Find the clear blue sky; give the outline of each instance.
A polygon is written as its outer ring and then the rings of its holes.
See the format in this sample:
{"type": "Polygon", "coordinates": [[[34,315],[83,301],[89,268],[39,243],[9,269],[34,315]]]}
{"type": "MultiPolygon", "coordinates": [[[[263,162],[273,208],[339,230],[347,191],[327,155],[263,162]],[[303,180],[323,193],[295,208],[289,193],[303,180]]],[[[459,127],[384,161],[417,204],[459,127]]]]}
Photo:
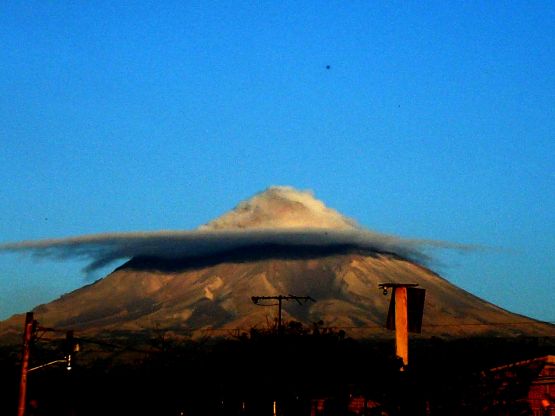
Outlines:
{"type": "MultiPolygon", "coordinates": [[[[237,203],[274,184],[313,190],[317,198],[370,229],[409,238],[425,238],[480,245],[493,249],[464,254],[437,252],[436,270],[457,285],[507,309],[543,320],[555,320],[555,2],[473,2],[263,1],[85,2],[1,1],[0,14],[0,243],[106,232],[194,228],[233,208],[237,203]]],[[[87,283],[78,262],[35,261],[27,256],[0,254],[0,318],[26,311],[87,283]]]]}

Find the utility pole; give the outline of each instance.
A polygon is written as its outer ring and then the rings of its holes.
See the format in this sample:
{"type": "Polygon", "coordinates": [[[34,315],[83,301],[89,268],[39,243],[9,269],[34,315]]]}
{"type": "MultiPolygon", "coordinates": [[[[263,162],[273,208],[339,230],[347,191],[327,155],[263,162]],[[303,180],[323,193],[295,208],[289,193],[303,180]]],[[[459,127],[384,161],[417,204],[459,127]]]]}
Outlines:
{"type": "Polygon", "coordinates": [[[254,304],[260,306],[278,306],[278,334],[281,335],[283,334],[282,318],[282,300],[294,300],[302,305],[302,300],[305,303],[309,301],[316,302],[312,297],[308,296],[302,296],[286,295],[280,295],[276,296],[252,296],[251,299],[254,304]],[[261,300],[277,300],[277,303],[267,304],[260,304],[259,301],[261,300]]]}
{"type": "Polygon", "coordinates": [[[413,332],[420,333],[423,313],[425,290],[416,288],[417,284],[389,283],[383,283],[378,285],[383,291],[384,295],[388,295],[388,290],[392,289],[392,295],[389,308],[386,327],[391,330],[395,330],[396,348],[396,355],[402,359],[403,365],[401,372],[408,364],[409,359],[408,338],[408,333],[413,332]]]}
{"type": "Polygon", "coordinates": [[[65,349],[66,353],[64,359],[59,359],[30,368],[29,366],[30,358],[30,348],[37,331],[64,332],[61,330],[38,326],[38,322],[34,318],[33,312],[26,312],[23,340],[23,346],[20,381],[18,408],[17,416],[25,416],[27,400],[27,384],[28,374],[34,371],[56,364],[65,363],[67,371],[72,369],[72,359],[74,354],[79,351],[79,345],[74,337],[74,330],[66,331],[65,349]]]}
{"type": "Polygon", "coordinates": [[[394,289],[395,303],[395,323],[396,345],[396,355],[402,358],[403,366],[408,366],[408,322],[407,299],[407,287],[398,287],[394,289]]]}
{"type": "Polygon", "coordinates": [[[33,312],[27,312],[25,320],[23,343],[22,361],[21,366],[20,386],[19,393],[18,416],[24,416],[26,409],[27,376],[30,356],[30,348],[36,323],[33,312]]]}

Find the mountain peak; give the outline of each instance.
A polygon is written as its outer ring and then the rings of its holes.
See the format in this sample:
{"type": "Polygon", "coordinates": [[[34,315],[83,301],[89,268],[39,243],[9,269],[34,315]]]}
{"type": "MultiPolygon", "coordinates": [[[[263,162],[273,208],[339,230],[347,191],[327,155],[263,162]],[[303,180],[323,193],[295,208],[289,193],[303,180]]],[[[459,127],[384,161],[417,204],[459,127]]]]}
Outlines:
{"type": "Polygon", "coordinates": [[[355,221],[344,216],[335,210],[327,207],[323,202],[315,198],[312,192],[306,190],[302,191],[288,186],[272,186],[237,205],[233,210],[200,227],[204,230],[247,229],[288,229],[303,228],[350,230],[358,228],[355,221]]]}

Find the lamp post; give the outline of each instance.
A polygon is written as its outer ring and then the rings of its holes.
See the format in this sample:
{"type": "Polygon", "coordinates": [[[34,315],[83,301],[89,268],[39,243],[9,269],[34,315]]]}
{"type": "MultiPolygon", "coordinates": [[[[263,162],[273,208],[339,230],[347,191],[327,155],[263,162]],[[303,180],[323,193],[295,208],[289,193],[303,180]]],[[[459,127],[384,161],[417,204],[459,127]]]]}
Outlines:
{"type": "Polygon", "coordinates": [[[35,336],[37,331],[45,331],[62,332],[62,330],[38,326],[38,322],[34,318],[33,312],[27,312],[24,326],[23,347],[21,369],[18,404],[18,409],[17,416],[25,416],[27,400],[27,384],[28,374],[34,371],[56,364],[65,363],[68,371],[72,369],[72,358],[75,353],[79,351],[79,345],[73,335],[73,330],[66,331],[66,339],[65,346],[66,354],[64,359],[59,359],[42,364],[29,368],[31,344],[35,336]]]}

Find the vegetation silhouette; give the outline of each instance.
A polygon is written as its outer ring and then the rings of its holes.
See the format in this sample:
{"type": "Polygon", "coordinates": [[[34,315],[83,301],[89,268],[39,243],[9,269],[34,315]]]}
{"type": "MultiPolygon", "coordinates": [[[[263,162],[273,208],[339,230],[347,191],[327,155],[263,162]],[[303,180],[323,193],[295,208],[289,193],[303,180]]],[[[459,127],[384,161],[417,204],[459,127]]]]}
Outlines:
{"type": "MultiPolygon", "coordinates": [[[[367,415],[500,415],[527,414],[526,404],[520,399],[530,376],[523,373],[518,382],[499,394],[500,380],[488,374],[487,369],[512,362],[553,353],[555,342],[554,338],[523,338],[419,339],[411,341],[409,368],[401,373],[401,360],[394,356],[393,340],[354,340],[346,332],[326,328],[322,321],[309,326],[293,321],[285,322],[283,334],[279,336],[274,325],[237,334],[230,338],[181,339],[161,331],[129,341],[128,337],[101,340],[81,339],[82,348],[70,372],[62,364],[29,374],[28,396],[31,403],[29,415],[185,415],[258,415],[272,415],[275,401],[278,415],[290,416],[367,415]],[[352,408],[353,400],[361,396],[367,404],[364,408],[352,408]]],[[[0,385],[5,399],[0,402],[0,414],[14,414],[16,409],[20,353],[12,348],[3,348],[0,352],[0,385]]],[[[36,341],[31,354],[35,363],[57,359],[63,348],[63,340],[36,341]]]]}

